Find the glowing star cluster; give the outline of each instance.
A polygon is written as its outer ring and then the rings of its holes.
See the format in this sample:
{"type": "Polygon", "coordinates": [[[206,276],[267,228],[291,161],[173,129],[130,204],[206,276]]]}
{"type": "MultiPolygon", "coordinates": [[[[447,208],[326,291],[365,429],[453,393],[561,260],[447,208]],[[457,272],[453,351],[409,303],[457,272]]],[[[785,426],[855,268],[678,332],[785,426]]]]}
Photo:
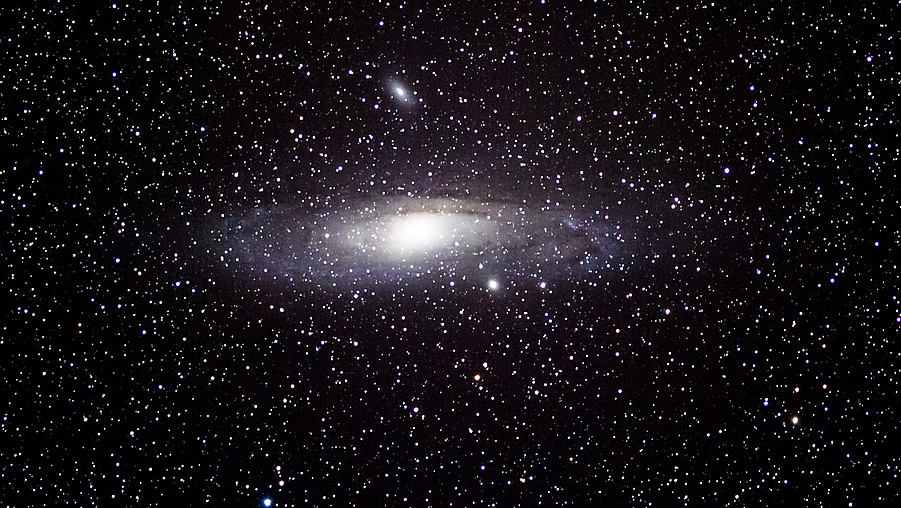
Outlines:
{"type": "Polygon", "coordinates": [[[394,218],[389,221],[389,248],[402,253],[419,252],[426,252],[444,245],[453,232],[453,217],[432,213],[416,213],[394,218]]]}
{"type": "Polygon", "coordinates": [[[392,99],[395,106],[404,105],[408,107],[422,101],[420,99],[417,101],[415,96],[417,95],[416,91],[412,90],[402,82],[393,80],[386,84],[386,90],[392,99]]]}

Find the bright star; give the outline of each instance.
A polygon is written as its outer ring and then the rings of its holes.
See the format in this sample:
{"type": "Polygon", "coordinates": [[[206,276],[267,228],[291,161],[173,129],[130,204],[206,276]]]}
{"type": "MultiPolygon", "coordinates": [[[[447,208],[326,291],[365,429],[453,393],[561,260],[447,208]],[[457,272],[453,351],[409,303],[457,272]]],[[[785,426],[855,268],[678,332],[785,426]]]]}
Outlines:
{"type": "Polygon", "coordinates": [[[495,291],[499,289],[499,282],[495,279],[490,279],[488,282],[488,288],[493,291],[495,291]]]}

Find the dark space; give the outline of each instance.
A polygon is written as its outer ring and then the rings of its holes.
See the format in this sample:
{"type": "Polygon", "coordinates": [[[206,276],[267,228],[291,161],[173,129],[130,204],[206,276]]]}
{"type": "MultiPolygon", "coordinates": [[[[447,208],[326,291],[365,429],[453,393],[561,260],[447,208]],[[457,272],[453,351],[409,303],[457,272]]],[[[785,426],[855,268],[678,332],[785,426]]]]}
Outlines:
{"type": "Polygon", "coordinates": [[[43,2],[0,8],[3,241],[5,312],[0,339],[2,383],[0,506],[896,506],[901,496],[898,426],[901,310],[899,266],[898,8],[891,4],[764,7],[739,1],[663,6],[653,2],[370,3],[334,2],[129,2],[100,4],[43,2]]]}

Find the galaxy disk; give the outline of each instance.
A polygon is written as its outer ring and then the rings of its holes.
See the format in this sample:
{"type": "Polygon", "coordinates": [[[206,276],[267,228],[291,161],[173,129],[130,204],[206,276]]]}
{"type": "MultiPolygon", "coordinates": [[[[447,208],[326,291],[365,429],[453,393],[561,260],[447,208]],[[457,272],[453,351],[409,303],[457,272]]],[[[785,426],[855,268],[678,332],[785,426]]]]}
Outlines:
{"type": "Polygon", "coordinates": [[[345,199],[340,206],[312,207],[305,202],[250,209],[236,215],[221,217],[210,229],[214,252],[227,272],[265,280],[312,284],[323,287],[371,286],[386,284],[446,283],[451,287],[535,286],[595,278],[605,271],[623,269],[617,258],[623,242],[619,229],[599,210],[572,207],[531,205],[523,200],[505,199],[484,200],[440,198],[373,198],[345,199]]]}

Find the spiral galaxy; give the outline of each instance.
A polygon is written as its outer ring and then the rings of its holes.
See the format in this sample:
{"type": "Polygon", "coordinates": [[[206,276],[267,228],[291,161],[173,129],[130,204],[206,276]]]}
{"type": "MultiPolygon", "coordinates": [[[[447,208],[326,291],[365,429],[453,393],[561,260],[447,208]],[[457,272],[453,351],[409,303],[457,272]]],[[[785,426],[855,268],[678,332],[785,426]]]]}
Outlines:
{"type": "Polygon", "coordinates": [[[281,204],[257,208],[222,218],[212,230],[221,264],[230,272],[257,279],[300,283],[339,288],[393,283],[410,284],[446,282],[449,287],[473,286],[494,288],[550,284],[591,279],[604,271],[625,269],[617,259],[623,239],[618,228],[603,211],[549,204],[538,206],[516,199],[432,198],[394,197],[345,199],[340,206],[311,207],[306,203],[281,204]]]}

